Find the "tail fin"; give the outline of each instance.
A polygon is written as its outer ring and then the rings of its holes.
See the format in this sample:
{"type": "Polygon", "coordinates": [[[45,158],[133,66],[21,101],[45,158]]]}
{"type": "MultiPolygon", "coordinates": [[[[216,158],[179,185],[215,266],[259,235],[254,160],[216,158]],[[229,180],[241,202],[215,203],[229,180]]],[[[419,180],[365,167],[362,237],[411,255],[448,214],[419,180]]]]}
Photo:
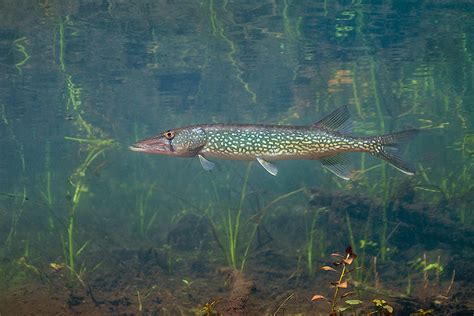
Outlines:
{"type": "Polygon", "coordinates": [[[411,139],[419,133],[419,130],[415,129],[405,130],[405,131],[388,134],[376,138],[379,145],[376,151],[371,154],[385,160],[394,167],[404,173],[408,175],[415,175],[415,169],[412,164],[403,160],[399,155],[400,145],[411,139]]]}

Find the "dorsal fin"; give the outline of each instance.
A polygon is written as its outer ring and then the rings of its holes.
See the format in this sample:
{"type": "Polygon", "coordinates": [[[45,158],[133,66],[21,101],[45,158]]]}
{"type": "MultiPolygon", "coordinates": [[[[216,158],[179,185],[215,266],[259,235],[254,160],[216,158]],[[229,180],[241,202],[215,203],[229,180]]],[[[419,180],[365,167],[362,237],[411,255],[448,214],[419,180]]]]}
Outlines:
{"type": "Polygon", "coordinates": [[[350,119],[350,114],[346,104],[338,108],[319,121],[313,124],[313,128],[314,127],[325,129],[333,131],[337,131],[341,133],[350,133],[352,129],[352,123],[350,119]]]}

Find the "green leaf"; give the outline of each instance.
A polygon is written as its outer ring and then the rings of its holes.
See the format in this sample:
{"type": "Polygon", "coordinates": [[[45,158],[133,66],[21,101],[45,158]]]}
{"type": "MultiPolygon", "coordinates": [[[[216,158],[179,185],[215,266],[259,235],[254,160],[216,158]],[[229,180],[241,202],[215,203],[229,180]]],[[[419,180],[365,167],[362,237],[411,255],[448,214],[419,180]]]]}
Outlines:
{"type": "Polygon", "coordinates": [[[356,299],[352,299],[350,300],[346,300],[345,303],[349,305],[358,305],[362,303],[364,303],[360,300],[356,299]]]}
{"type": "Polygon", "coordinates": [[[78,256],[82,253],[91,241],[92,240],[89,240],[85,242],[81,248],[77,251],[75,255],[78,256]]]}
{"type": "Polygon", "coordinates": [[[442,272],[443,271],[443,267],[439,264],[437,263],[433,263],[428,265],[422,270],[424,271],[434,270],[433,269],[440,271],[438,272],[442,272]]]}
{"type": "Polygon", "coordinates": [[[345,306],[343,307],[338,307],[337,310],[338,312],[342,312],[350,308],[350,306],[345,306]]]}

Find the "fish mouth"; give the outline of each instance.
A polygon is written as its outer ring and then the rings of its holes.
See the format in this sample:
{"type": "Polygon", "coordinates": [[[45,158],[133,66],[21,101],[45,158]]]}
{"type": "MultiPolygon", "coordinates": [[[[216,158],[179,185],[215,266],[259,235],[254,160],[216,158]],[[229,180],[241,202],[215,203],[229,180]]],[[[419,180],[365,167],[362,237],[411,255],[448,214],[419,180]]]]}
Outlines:
{"type": "Polygon", "coordinates": [[[134,144],[130,146],[129,145],[129,150],[137,152],[146,152],[147,150],[147,149],[137,145],[138,144],[134,144]]]}
{"type": "Polygon", "coordinates": [[[137,152],[147,153],[154,154],[165,154],[169,152],[170,150],[168,145],[164,143],[160,142],[154,142],[151,144],[148,143],[151,141],[142,141],[129,146],[129,150],[137,152]]]}

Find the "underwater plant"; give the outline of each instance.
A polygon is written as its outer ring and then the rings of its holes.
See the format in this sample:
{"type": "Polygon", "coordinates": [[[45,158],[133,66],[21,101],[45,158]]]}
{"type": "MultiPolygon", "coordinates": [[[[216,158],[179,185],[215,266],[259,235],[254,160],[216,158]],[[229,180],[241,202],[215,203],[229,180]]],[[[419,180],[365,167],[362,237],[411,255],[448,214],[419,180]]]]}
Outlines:
{"type": "MultiPolygon", "coordinates": [[[[450,295],[456,275],[456,270],[453,270],[451,276],[448,286],[445,288],[440,281],[440,279],[446,269],[441,262],[441,256],[437,255],[436,261],[429,261],[426,252],[422,256],[408,263],[409,267],[413,271],[413,275],[409,275],[407,290],[406,289],[407,294],[411,294],[412,290],[411,281],[412,277],[418,274],[418,278],[422,278],[422,288],[421,290],[425,296],[429,298],[434,306],[440,306],[450,301],[450,295]]],[[[417,311],[417,316],[421,312],[417,311]]]]}
{"type": "Polygon", "coordinates": [[[378,314],[379,315],[392,315],[394,310],[392,306],[388,304],[385,300],[381,299],[373,299],[372,302],[374,304],[375,310],[369,313],[368,315],[378,314]]]}
{"type": "Polygon", "coordinates": [[[443,266],[440,261],[440,255],[435,262],[428,262],[426,253],[423,253],[423,256],[413,261],[409,262],[409,266],[416,272],[422,273],[423,277],[423,288],[426,289],[428,288],[430,282],[429,277],[429,271],[435,271],[435,285],[438,286],[440,282],[440,277],[444,270],[443,266]]]}
{"type": "Polygon", "coordinates": [[[150,210],[149,201],[153,193],[156,188],[156,183],[143,185],[148,189],[143,190],[137,200],[136,204],[139,225],[139,233],[141,238],[145,238],[148,232],[152,226],[156,219],[158,214],[156,210],[153,212],[150,210]]]}
{"type": "MultiPolygon", "coordinates": [[[[320,294],[316,294],[312,297],[312,301],[326,301],[330,306],[330,315],[340,315],[345,311],[361,305],[365,302],[359,299],[345,299],[345,298],[355,294],[357,292],[348,290],[349,286],[349,275],[356,270],[358,270],[362,267],[350,268],[357,256],[353,251],[352,247],[348,246],[345,251],[345,256],[334,252],[331,256],[338,259],[332,264],[336,267],[328,266],[330,265],[320,267],[320,270],[339,273],[338,279],[330,284],[334,288],[334,292],[332,299],[320,294]]],[[[367,315],[392,315],[394,311],[394,308],[384,300],[379,298],[375,298],[370,302],[373,304],[372,309],[367,315]]]]}
{"type": "MultiPolygon", "coordinates": [[[[18,223],[25,209],[25,203],[28,199],[27,194],[27,186],[25,181],[20,181],[14,193],[1,193],[2,196],[13,198],[16,206],[13,210],[10,227],[5,242],[4,241],[6,249],[10,249],[15,238],[18,223]]],[[[7,116],[4,103],[0,103],[0,123],[4,124],[6,128],[9,137],[15,145],[18,156],[18,163],[21,169],[21,174],[20,179],[26,179],[26,167],[24,149],[24,144],[20,142],[15,133],[11,121],[7,116]]]]}
{"type": "MultiPolygon", "coordinates": [[[[306,242],[305,246],[306,254],[306,259],[308,274],[311,279],[314,275],[315,271],[314,267],[315,251],[314,251],[316,239],[317,232],[316,225],[320,214],[326,212],[328,208],[322,207],[314,210],[312,215],[310,215],[311,219],[307,220],[306,229],[306,242]]],[[[320,236],[323,232],[319,232],[320,236]]],[[[322,243],[320,240],[320,248],[322,243]]]]}
{"type": "MultiPolygon", "coordinates": [[[[246,195],[248,182],[252,165],[248,163],[246,174],[240,196],[238,209],[234,220],[232,220],[231,213],[230,209],[228,209],[227,216],[228,221],[227,225],[224,225],[227,237],[228,245],[227,249],[228,255],[228,259],[230,263],[233,268],[237,268],[237,250],[238,240],[240,228],[239,226],[242,213],[243,203],[245,199],[246,195]]],[[[241,270],[243,269],[245,257],[241,260],[241,270]]]]}
{"type": "Polygon", "coordinates": [[[317,219],[317,215],[316,211],[312,217],[310,228],[306,227],[306,238],[307,242],[306,243],[307,263],[308,273],[311,278],[314,276],[313,259],[314,261],[313,248],[316,231],[315,227],[316,225],[317,219]]]}
{"type": "Polygon", "coordinates": [[[343,299],[356,293],[351,290],[341,294],[341,291],[347,290],[349,286],[348,275],[356,269],[349,269],[357,255],[353,252],[352,247],[348,246],[345,251],[345,256],[338,253],[332,253],[331,256],[338,259],[332,263],[336,267],[334,268],[329,265],[320,267],[320,270],[340,273],[337,280],[331,283],[331,285],[334,289],[334,293],[331,299],[324,296],[325,295],[317,294],[313,295],[312,301],[320,301],[322,300],[328,302],[330,306],[330,315],[336,315],[355,306],[362,304],[362,301],[357,299],[348,299],[343,301],[343,299]],[[342,300],[344,304],[340,304],[342,300]]]}
{"type": "Polygon", "coordinates": [[[209,206],[205,213],[209,219],[214,237],[219,247],[224,253],[228,264],[235,269],[244,270],[246,264],[250,254],[252,246],[254,242],[261,224],[268,210],[277,203],[305,190],[305,187],[277,196],[242,223],[242,217],[244,210],[244,203],[249,194],[248,192],[249,180],[252,163],[249,162],[243,182],[241,192],[239,196],[239,203],[237,209],[233,212],[231,208],[227,208],[227,214],[223,217],[221,222],[215,221],[211,215],[213,208],[209,206]]]}
{"type": "Polygon", "coordinates": [[[198,316],[207,316],[218,315],[220,314],[216,311],[215,307],[221,300],[222,299],[217,299],[209,302],[207,302],[198,310],[197,310],[195,314],[198,316]]]}
{"type": "Polygon", "coordinates": [[[85,153],[85,158],[76,168],[69,178],[69,183],[71,186],[71,190],[68,194],[70,199],[66,232],[68,237],[65,241],[61,233],[61,239],[65,261],[70,272],[70,278],[71,282],[82,277],[86,270],[83,265],[77,272],[76,263],[76,259],[86,248],[89,244],[90,240],[85,242],[76,250],[74,238],[77,212],[83,193],[89,192],[89,188],[87,184],[86,178],[89,169],[93,162],[107,150],[115,146],[116,142],[112,139],[108,139],[103,131],[90,123],[84,118],[84,114],[82,98],[82,88],[74,82],[73,76],[69,74],[66,66],[65,57],[66,38],[65,29],[65,25],[73,23],[67,18],[59,22],[59,36],[58,40],[59,52],[59,62],[60,70],[64,76],[67,91],[66,95],[67,99],[66,109],[73,121],[77,131],[77,135],[73,136],[65,136],[64,139],[78,143],[81,151],[85,153]]]}

